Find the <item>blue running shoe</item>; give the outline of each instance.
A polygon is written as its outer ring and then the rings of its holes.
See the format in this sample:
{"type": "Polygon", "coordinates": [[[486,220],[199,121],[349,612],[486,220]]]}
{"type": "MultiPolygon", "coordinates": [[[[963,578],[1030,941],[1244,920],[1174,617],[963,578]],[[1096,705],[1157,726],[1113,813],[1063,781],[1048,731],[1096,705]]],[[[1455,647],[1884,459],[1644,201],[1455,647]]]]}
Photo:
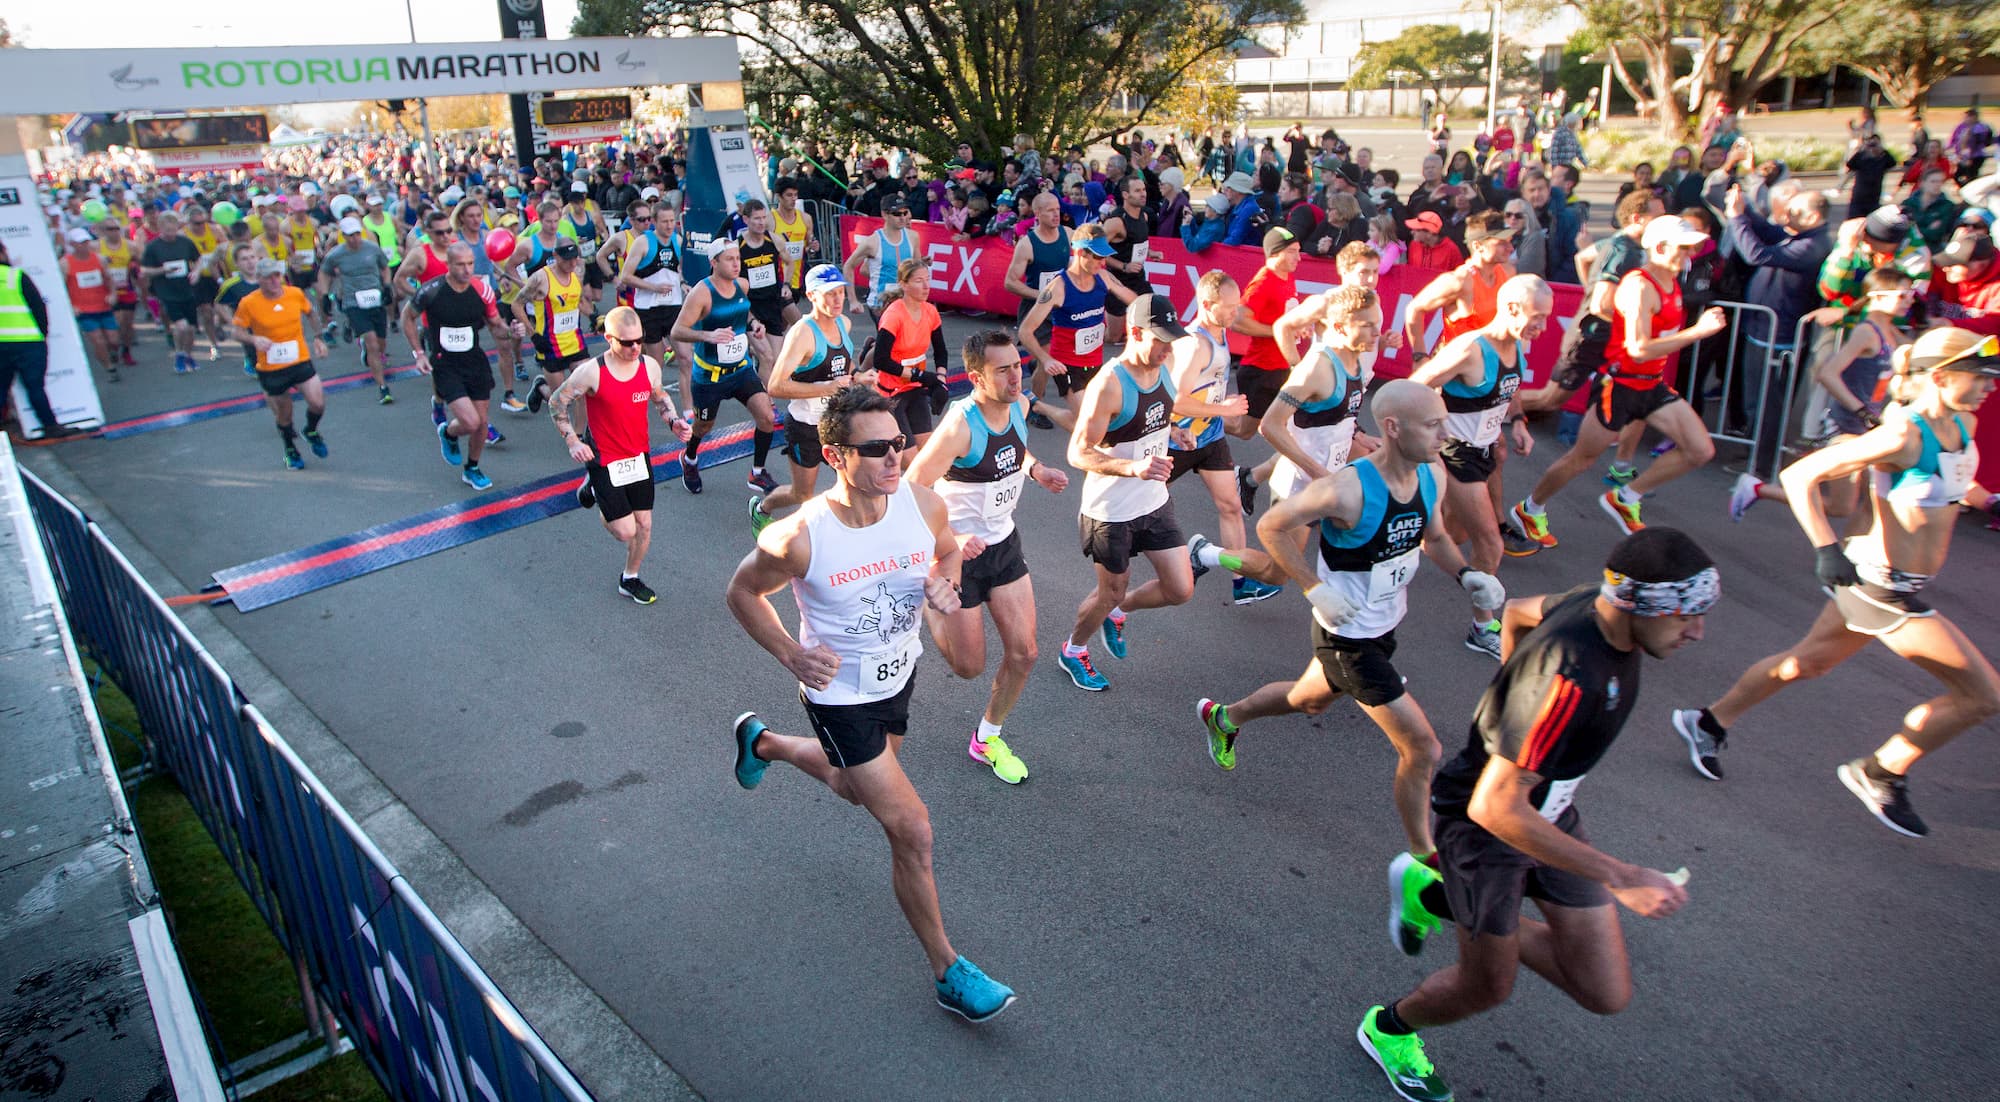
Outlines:
{"type": "Polygon", "coordinates": [[[1233,603],[1237,605],[1246,605],[1266,600],[1283,592],[1283,587],[1264,583],[1257,579],[1245,577],[1234,578],[1233,589],[1233,603]]]}
{"type": "Polygon", "coordinates": [[[966,958],[959,956],[935,984],[938,1004],[974,1022],[984,1022],[998,1015],[1017,999],[1015,992],[1005,985],[993,980],[966,958]]]}
{"type": "Polygon", "coordinates": [[[456,438],[449,435],[445,424],[441,423],[437,425],[437,435],[439,439],[441,454],[444,461],[455,467],[462,465],[464,460],[460,445],[456,438]]]}
{"type": "Polygon", "coordinates": [[[435,425],[443,425],[447,419],[445,406],[434,399],[431,409],[431,417],[435,425]]]}
{"type": "Polygon", "coordinates": [[[307,430],[303,434],[315,456],[322,459],[327,458],[329,454],[329,449],[322,435],[314,430],[307,430]]]}
{"type": "Polygon", "coordinates": [[[487,443],[490,445],[495,445],[506,442],[506,436],[489,423],[487,430],[487,443]]]}
{"type": "Polygon", "coordinates": [[[294,446],[287,445],[284,452],[286,466],[292,470],[305,470],[305,464],[301,455],[294,446]]]}
{"type": "Polygon", "coordinates": [[[1059,653],[1060,666],[1078,688],[1093,692],[1100,692],[1108,689],[1108,681],[1095,671],[1087,652],[1074,656],[1059,653]]]}
{"type": "Polygon", "coordinates": [[[492,480],[484,474],[477,464],[467,464],[462,470],[461,479],[465,484],[479,491],[490,490],[493,486],[492,480]]]}
{"type": "Polygon", "coordinates": [[[1115,658],[1122,660],[1126,658],[1128,651],[1122,621],[1115,621],[1108,616],[1101,625],[1099,636],[1107,651],[1115,658]]]}
{"type": "Polygon", "coordinates": [[[744,712],[734,720],[733,728],[737,751],[735,769],[735,777],[738,784],[746,790],[754,789],[760,782],[769,764],[755,755],[754,744],[758,736],[766,730],[766,725],[752,712],[744,712]]]}

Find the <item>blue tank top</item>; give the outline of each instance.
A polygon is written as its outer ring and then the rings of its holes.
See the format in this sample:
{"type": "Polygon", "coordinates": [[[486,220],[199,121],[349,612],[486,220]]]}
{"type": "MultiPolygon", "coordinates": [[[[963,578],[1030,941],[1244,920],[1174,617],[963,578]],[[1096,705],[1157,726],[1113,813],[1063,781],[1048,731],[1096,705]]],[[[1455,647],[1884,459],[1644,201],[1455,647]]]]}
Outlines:
{"type": "Polygon", "coordinates": [[[698,324],[701,329],[729,328],[737,334],[726,349],[707,341],[695,342],[694,347],[695,367],[707,378],[699,380],[713,383],[738,370],[747,370],[750,364],[747,335],[750,317],[750,307],[747,292],[728,299],[722,296],[711,276],[702,281],[710,290],[710,307],[708,313],[698,324]],[[734,354],[725,356],[724,351],[734,354]]]}
{"type": "MultiPolygon", "coordinates": [[[[1895,346],[1874,322],[1864,319],[1863,324],[1875,329],[1880,348],[1877,354],[1866,357],[1858,357],[1841,371],[1841,383],[1871,412],[1881,412],[1874,398],[1878,383],[1884,375],[1892,369],[1892,359],[1895,346]]],[[[1828,413],[1829,423],[1838,434],[1859,435],[1868,431],[1868,426],[1858,414],[1837,405],[1830,405],[1828,413]]]]}
{"type": "MultiPolygon", "coordinates": [[[[1070,244],[1068,230],[1059,227],[1058,240],[1052,244],[1043,242],[1037,233],[1031,228],[1025,235],[1031,246],[1031,258],[1024,275],[1025,284],[1038,293],[1044,285],[1046,278],[1066,269],[1070,254],[1070,244]]],[[[1033,302],[1024,302],[1017,312],[1017,321],[1033,308],[1033,302]]]]}
{"type": "Polygon", "coordinates": [[[1350,376],[1337,356],[1321,344],[1307,351],[1308,357],[1316,353],[1324,356],[1333,367],[1334,385],[1326,398],[1301,403],[1293,417],[1293,425],[1300,428],[1328,427],[1357,416],[1363,399],[1363,389],[1359,375],[1350,376]]]}
{"type": "Polygon", "coordinates": [[[1526,356],[1526,344],[1517,342],[1515,364],[1511,367],[1503,364],[1496,348],[1484,336],[1475,338],[1481,357],[1483,372],[1478,382],[1468,383],[1455,378],[1441,386],[1441,394],[1447,413],[1446,428],[1449,438],[1478,447],[1488,446],[1497,439],[1505,409],[1518,389],[1526,356]]]}
{"type": "Polygon", "coordinates": [[[901,263],[913,257],[913,237],[910,231],[905,227],[901,246],[891,246],[883,230],[876,230],[876,269],[872,276],[870,289],[871,297],[878,301],[882,293],[889,287],[897,283],[897,271],[901,263]]]}
{"type": "MultiPolygon", "coordinates": [[[[1101,275],[1096,278],[1092,287],[1086,290],[1078,286],[1069,276],[1065,267],[1057,276],[1064,283],[1063,301],[1050,309],[1049,322],[1055,329],[1072,331],[1068,342],[1058,336],[1054,344],[1065,351],[1075,352],[1073,344],[1075,331],[1087,329],[1105,323],[1106,279],[1101,275]]],[[[1102,344],[1088,359],[1090,363],[1102,363],[1102,344]]],[[[1064,357],[1053,347],[1050,351],[1061,361],[1064,357]]]]}

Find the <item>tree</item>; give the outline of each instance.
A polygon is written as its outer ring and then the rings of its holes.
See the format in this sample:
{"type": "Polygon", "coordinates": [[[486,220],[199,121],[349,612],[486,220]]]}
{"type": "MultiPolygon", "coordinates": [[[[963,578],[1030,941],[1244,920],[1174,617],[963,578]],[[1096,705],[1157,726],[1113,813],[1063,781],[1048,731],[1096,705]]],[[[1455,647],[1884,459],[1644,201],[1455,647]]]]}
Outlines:
{"type": "Polygon", "coordinates": [[[572,32],[581,36],[689,33],[734,34],[745,44],[746,98],[757,106],[759,118],[782,129],[806,128],[820,138],[856,137],[884,145],[913,147],[933,161],[947,160],[960,139],[983,151],[997,151],[1023,132],[1041,149],[1092,142],[1111,132],[1110,112],[1122,92],[1142,104],[1136,118],[1120,117],[1117,126],[1142,123],[1197,64],[1230,54],[1253,25],[1294,23],[1302,14],[1299,0],[697,0],[581,0],[572,32]]]}
{"type": "MultiPolygon", "coordinates": [[[[1484,83],[1490,62],[1491,37],[1484,31],[1466,31],[1454,25],[1424,24],[1407,27],[1395,39],[1361,44],[1348,85],[1359,90],[1387,87],[1396,79],[1428,88],[1440,110],[1450,110],[1468,85],[1484,83]]],[[[1510,60],[1503,52],[1503,76],[1510,60]]]]}
{"type": "Polygon", "coordinates": [[[1894,106],[1921,108],[1926,106],[1931,89],[1978,57],[2000,53],[2000,9],[1982,0],[1866,0],[1848,16],[1825,25],[1815,42],[1821,64],[1842,63],[1858,69],[1874,80],[1894,106]]]}
{"type": "MultiPolygon", "coordinates": [[[[1785,71],[1807,49],[1807,38],[1842,14],[1843,5],[1825,0],[1554,0],[1579,11],[1593,37],[1606,44],[1616,78],[1644,108],[1651,108],[1663,137],[1679,139],[1690,130],[1690,119],[1704,116],[1719,102],[1739,109],[1752,102],[1760,89],[1785,71]],[[1635,80],[1624,59],[1629,51],[1644,64],[1644,82],[1635,80]],[[1695,41],[1685,73],[1680,72],[1684,41],[1695,41]]],[[[1549,10],[1551,0],[1541,0],[1530,9],[1549,10]]]]}
{"type": "Polygon", "coordinates": [[[1236,121],[1240,100],[1238,89],[1230,82],[1229,61],[1221,56],[1203,60],[1189,69],[1175,86],[1162,97],[1158,107],[1159,116],[1178,130],[1198,133],[1229,125],[1236,121]]]}

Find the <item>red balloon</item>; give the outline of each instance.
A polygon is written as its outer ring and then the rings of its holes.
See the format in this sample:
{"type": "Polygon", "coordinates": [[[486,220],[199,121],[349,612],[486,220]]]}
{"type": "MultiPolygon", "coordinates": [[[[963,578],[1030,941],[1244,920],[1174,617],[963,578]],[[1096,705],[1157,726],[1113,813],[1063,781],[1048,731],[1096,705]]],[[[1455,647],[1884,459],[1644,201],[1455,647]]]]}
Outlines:
{"type": "Polygon", "coordinates": [[[516,236],[512,231],[505,229],[495,229],[488,233],[484,242],[485,251],[489,258],[497,263],[504,263],[513,253],[517,246],[516,236]]]}

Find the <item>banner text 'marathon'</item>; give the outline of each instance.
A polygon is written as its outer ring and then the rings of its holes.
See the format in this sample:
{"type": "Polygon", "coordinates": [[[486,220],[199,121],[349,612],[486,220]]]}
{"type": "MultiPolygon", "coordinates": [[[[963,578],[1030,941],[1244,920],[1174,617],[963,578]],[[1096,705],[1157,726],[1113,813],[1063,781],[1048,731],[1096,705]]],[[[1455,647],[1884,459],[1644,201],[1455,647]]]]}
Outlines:
{"type": "Polygon", "coordinates": [[[184,61],[181,66],[184,88],[220,88],[316,85],[353,85],[396,80],[417,81],[517,75],[600,73],[602,61],[595,51],[549,51],[536,53],[444,54],[428,57],[329,59],[324,58],[206,62],[184,61]]]}

